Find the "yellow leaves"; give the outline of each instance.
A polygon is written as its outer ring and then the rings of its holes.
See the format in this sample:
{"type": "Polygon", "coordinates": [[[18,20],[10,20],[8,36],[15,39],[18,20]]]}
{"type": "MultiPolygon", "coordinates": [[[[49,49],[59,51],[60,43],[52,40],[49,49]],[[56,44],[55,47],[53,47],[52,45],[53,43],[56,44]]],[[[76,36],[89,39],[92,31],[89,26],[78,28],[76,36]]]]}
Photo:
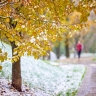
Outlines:
{"type": "MultiPolygon", "coordinates": [[[[61,41],[62,39],[62,34],[69,32],[70,34],[67,36],[65,37],[70,38],[74,35],[68,31],[72,30],[78,30],[81,28],[83,28],[83,24],[75,25],[75,23],[80,23],[79,19],[80,20],[81,18],[81,22],[86,21],[90,11],[89,5],[86,5],[88,3],[84,2],[83,3],[87,3],[85,4],[80,3],[78,6],[74,6],[74,3],[69,0],[47,0],[32,0],[24,0],[19,3],[15,4],[15,3],[13,4],[14,10],[13,14],[11,8],[7,8],[7,6],[2,10],[1,8],[0,13],[2,16],[6,16],[4,20],[2,18],[0,25],[0,29],[4,29],[6,32],[6,34],[3,30],[1,36],[6,35],[9,41],[14,42],[15,42],[15,45],[17,45],[18,49],[15,50],[13,54],[14,55],[12,59],[15,63],[19,58],[20,57],[24,55],[24,52],[26,52],[28,56],[32,55],[36,58],[39,58],[39,56],[45,55],[47,51],[51,49],[49,42],[54,42],[58,40],[61,41]],[[12,25],[15,25],[16,23],[16,27],[12,28],[11,28],[9,23],[10,21],[10,19],[6,17],[13,15],[12,22],[11,21],[12,25]],[[21,2],[24,5],[26,6],[21,6],[21,2]],[[70,19],[69,20],[68,15],[70,15],[70,19]],[[71,26],[69,25],[73,24],[73,26],[71,26]],[[78,10],[76,11],[73,10],[78,10]],[[71,22],[70,20],[71,18],[71,22]],[[66,26],[63,26],[64,25],[66,26]]],[[[1,61],[4,61],[5,59],[6,58],[1,56],[1,61]]],[[[2,54],[2,50],[0,48],[0,54],[2,54]]],[[[10,2],[10,0],[7,1],[10,2]]],[[[85,25],[86,27],[88,26],[86,25],[85,25]]],[[[5,55],[6,57],[6,54],[5,55]]]]}
{"type": "Polygon", "coordinates": [[[5,25],[4,24],[0,24],[0,28],[5,29],[5,25]]]}
{"type": "Polygon", "coordinates": [[[34,52],[33,51],[33,55],[35,59],[38,59],[39,57],[38,51],[34,52]]]}
{"type": "Polygon", "coordinates": [[[14,40],[13,38],[8,38],[8,41],[9,39],[12,43],[14,40]]]}
{"type": "Polygon", "coordinates": [[[48,45],[44,47],[44,50],[48,51],[49,49],[50,51],[50,45],[49,47],[48,45]]]}
{"type": "Polygon", "coordinates": [[[2,53],[2,49],[0,47],[0,53],[2,53]]]}
{"type": "Polygon", "coordinates": [[[3,55],[4,60],[7,60],[7,57],[8,53],[6,52],[4,52],[3,55]]]}
{"type": "Polygon", "coordinates": [[[4,58],[0,53],[0,61],[3,62],[4,62],[4,58]]]}
{"type": "Polygon", "coordinates": [[[0,64],[0,70],[2,70],[2,66],[0,64]]]}
{"type": "Polygon", "coordinates": [[[57,35],[53,35],[55,36],[52,36],[51,40],[52,42],[56,42],[57,38],[57,35]]]}
{"type": "Polygon", "coordinates": [[[15,28],[16,31],[20,31],[21,26],[18,24],[17,25],[15,28]]]}
{"type": "Polygon", "coordinates": [[[70,24],[75,24],[80,22],[81,14],[80,12],[74,11],[75,12],[71,13],[70,17],[69,15],[70,20],[70,24]]]}
{"type": "Polygon", "coordinates": [[[63,38],[62,37],[58,37],[58,40],[61,41],[62,41],[63,38]]]}
{"type": "Polygon", "coordinates": [[[16,62],[20,59],[19,56],[13,56],[11,62],[16,62]]]}
{"type": "Polygon", "coordinates": [[[46,51],[43,50],[41,54],[41,56],[45,56],[46,55],[46,51]]]}
{"type": "Polygon", "coordinates": [[[4,20],[8,23],[11,21],[9,20],[11,19],[7,18],[4,20]]]}
{"type": "Polygon", "coordinates": [[[56,38],[53,37],[51,40],[52,42],[56,42],[56,38]]]}
{"type": "Polygon", "coordinates": [[[0,47],[0,61],[3,62],[5,61],[3,60],[7,60],[7,52],[2,52],[2,49],[0,47]]]}
{"type": "MultiPolygon", "coordinates": [[[[17,55],[17,50],[15,48],[13,51],[13,55],[17,55]]],[[[20,54],[20,56],[21,56],[21,55],[20,54]]]]}
{"type": "Polygon", "coordinates": [[[44,45],[48,45],[48,41],[46,40],[44,40],[44,45]]]}
{"type": "Polygon", "coordinates": [[[9,54],[6,52],[4,52],[4,55],[7,56],[9,54]]]}
{"type": "Polygon", "coordinates": [[[36,34],[38,33],[34,31],[33,33],[32,31],[32,35],[36,38],[38,34],[36,34]]]}
{"type": "Polygon", "coordinates": [[[32,55],[32,51],[31,53],[32,50],[31,50],[27,52],[27,55],[30,56],[32,55]]]}
{"type": "Polygon", "coordinates": [[[85,22],[89,19],[83,14],[81,17],[80,21],[83,22],[85,22]]]}
{"type": "MultiPolygon", "coordinates": [[[[18,45],[19,43],[16,39],[15,41],[15,45],[18,45]]],[[[17,39],[19,39],[18,37],[17,39]]]]}

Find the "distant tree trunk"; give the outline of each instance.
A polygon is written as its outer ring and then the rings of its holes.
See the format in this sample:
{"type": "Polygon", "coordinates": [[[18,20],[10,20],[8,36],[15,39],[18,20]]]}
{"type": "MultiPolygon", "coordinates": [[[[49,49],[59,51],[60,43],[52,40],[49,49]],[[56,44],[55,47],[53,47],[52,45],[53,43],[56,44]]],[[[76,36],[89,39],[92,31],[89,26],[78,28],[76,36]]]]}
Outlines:
{"type": "Polygon", "coordinates": [[[42,56],[42,59],[45,60],[45,56],[42,56]]]}
{"type": "Polygon", "coordinates": [[[56,48],[56,54],[58,60],[60,57],[60,42],[58,40],[56,48]]]}
{"type": "Polygon", "coordinates": [[[68,59],[70,55],[69,50],[69,40],[66,36],[65,45],[65,55],[68,59]]]}
{"type": "Polygon", "coordinates": [[[76,58],[76,52],[77,54],[76,49],[76,45],[78,42],[78,38],[79,40],[78,35],[76,38],[75,36],[75,40],[74,49],[74,58],[76,58]]]}
{"type": "Polygon", "coordinates": [[[48,60],[50,60],[50,51],[48,51],[49,56],[48,54],[48,60]]]}
{"type": "MultiPolygon", "coordinates": [[[[13,63],[12,66],[12,86],[19,91],[22,91],[21,87],[22,83],[21,73],[20,60],[20,58],[18,61],[13,63]]],[[[15,47],[16,49],[16,46],[14,42],[11,43],[12,47],[12,57],[13,55],[13,51],[15,47]]]]}
{"type": "Polygon", "coordinates": [[[49,50],[48,53],[49,55],[46,55],[42,56],[42,59],[45,60],[45,59],[50,60],[50,52],[49,50]]]}

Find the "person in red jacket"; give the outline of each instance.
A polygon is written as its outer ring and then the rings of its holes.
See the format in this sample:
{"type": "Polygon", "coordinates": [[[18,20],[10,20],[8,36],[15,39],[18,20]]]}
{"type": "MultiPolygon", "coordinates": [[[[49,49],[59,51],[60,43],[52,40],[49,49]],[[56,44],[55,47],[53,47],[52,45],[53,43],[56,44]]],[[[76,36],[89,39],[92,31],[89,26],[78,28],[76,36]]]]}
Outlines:
{"type": "Polygon", "coordinates": [[[76,43],[76,48],[78,56],[78,60],[80,58],[82,49],[83,47],[81,43],[80,42],[79,40],[77,44],[76,43]]]}

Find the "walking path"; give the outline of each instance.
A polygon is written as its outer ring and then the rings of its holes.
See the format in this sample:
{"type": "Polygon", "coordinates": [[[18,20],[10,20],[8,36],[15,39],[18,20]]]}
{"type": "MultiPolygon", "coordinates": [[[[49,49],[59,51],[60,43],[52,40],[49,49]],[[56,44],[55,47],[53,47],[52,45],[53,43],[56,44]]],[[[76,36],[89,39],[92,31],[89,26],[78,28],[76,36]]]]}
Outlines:
{"type": "Polygon", "coordinates": [[[67,64],[70,63],[68,64],[72,63],[77,64],[81,64],[85,65],[87,69],[86,72],[86,73],[82,82],[82,84],[81,84],[79,89],[77,93],[77,96],[96,96],[96,61],[92,61],[92,57],[84,57],[79,60],[77,58],[73,59],[71,59],[73,58],[69,59],[60,60],[60,62],[67,62],[67,64]]]}

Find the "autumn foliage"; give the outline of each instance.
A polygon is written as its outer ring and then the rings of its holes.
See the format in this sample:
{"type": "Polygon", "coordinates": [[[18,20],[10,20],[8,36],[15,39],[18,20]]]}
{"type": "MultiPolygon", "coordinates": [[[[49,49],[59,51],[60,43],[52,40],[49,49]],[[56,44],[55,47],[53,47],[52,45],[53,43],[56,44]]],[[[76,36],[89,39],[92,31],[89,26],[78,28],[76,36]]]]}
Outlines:
{"type": "MultiPolygon", "coordinates": [[[[81,27],[87,24],[83,22],[86,22],[91,10],[93,10],[96,14],[96,4],[95,0],[81,0],[77,2],[75,0],[74,2],[71,0],[1,0],[0,5],[0,38],[1,42],[7,38],[6,41],[12,43],[13,41],[16,46],[16,48],[14,48],[14,55],[12,58],[12,60],[13,62],[18,60],[21,56],[25,55],[25,54],[29,56],[32,55],[36,58],[38,58],[41,56],[46,55],[46,52],[51,49],[50,44],[50,42],[54,42],[57,40],[61,40],[61,35],[63,31],[69,28],[70,30],[70,28],[74,30],[74,29],[83,28],[81,27]],[[79,18],[80,18],[80,21],[78,22],[68,24],[66,21],[66,18],[72,14],[74,12],[78,12],[81,14],[79,18]]],[[[0,57],[1,62],[2,62],[7,59],[7,53],[2,53],[2,51],[0,48],[0,57]]]]}

